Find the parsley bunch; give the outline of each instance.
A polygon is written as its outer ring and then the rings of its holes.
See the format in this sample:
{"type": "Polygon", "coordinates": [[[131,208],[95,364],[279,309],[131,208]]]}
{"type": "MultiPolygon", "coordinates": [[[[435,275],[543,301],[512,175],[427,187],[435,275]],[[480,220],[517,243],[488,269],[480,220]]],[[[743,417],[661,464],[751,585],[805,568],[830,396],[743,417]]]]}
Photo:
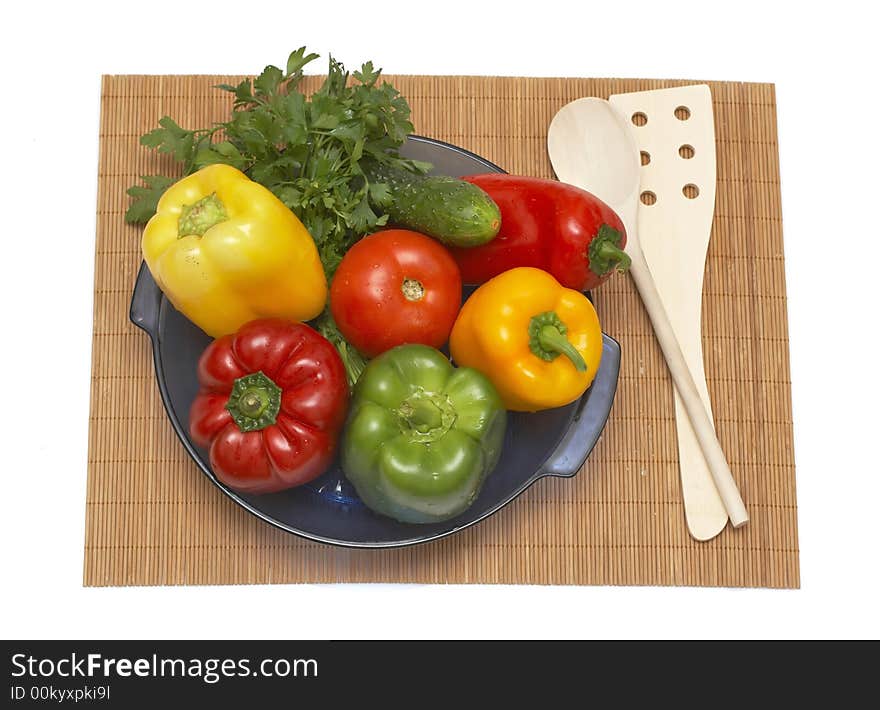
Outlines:
{"type": "MultiPolygon", "coordinates": [[[[413,130],[408,102],[390,83],[378,83],[381,70],[375,70],[371,61],[350,76],[341,63],[330,57],[327,79],[310,98],[299,91],[304,67],[319,56],[300,48],[290,54],[284,71],[270,64],[255,80],[246,79],[237,85],[217,85],[234,96],[231,119],[208,128],[184,129],[168,115],[159,120],[159,127],[141,137],[141,144],[163,154],[169,154],[182,165],[184,176],[212,163],[226,163],[239,169],[269,189],[301,219],[317,245],[328,276],[332,274],[345,252],[358,238],[387,223],[380,207],[388,194],[385,184],[369,184],[362,166],[369,161],[394,164],[422,173],[429,165],[399,157],[396,150],[413,130]]],[[[125,216],[126,222],[144,223],[154,214],[159,197],[175,179],[159,175],[142,177],[145,185],[132,186],[127,193],[134,198],[125,216]]]]}
{"type": "MultiPolygon", "coordinates": [[[[380,72],[369,61],[350,75],[341,63],[330,57],[328,75],[320,88],[308,98],[300,89],[304,67],[319,56],[302,47],[291,53],[284,70],[270,64],[256,79],[246,79],[237,85],[217,85],[234,96],[230,120],[205,128],[185,129],[167,115],[159,120],[159,127],[141,137],[141,144],[162,154],[168,154],[181,164],[184,176],[216,162],[232,165],[269,189],[300,218],[314,240],[329,279],[353,242],[387,223],[381,206],[388,196],[387,185],[368,181],[363,168],[370,162],[402,167],[414,172],[425,172],[430,165],[400,157],[397,150],[413,130],[408,102],[390,83],[379,83],[380,72]]],[[[144,184],[132,186],[127,192],[133,199],[124,217],[128,223],[144,223],[153,215],[162,193],[178,178],[154,175],[141,177],[144,184]]],[[[364,365],[363,358],[341,337],[327,311],[316,325],[339,349],[354,382],[364,365]]]]}

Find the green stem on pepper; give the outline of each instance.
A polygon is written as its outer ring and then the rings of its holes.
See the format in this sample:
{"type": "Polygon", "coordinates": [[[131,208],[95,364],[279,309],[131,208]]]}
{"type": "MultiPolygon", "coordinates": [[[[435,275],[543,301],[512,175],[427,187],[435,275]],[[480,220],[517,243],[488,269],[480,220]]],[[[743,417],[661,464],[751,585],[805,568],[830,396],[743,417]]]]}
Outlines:
{"type": "Polygon", "coordinates": [[[178,221],[178,237],[193,236],[202,236],[213,226],[228,220],[228,215],[222,201],[217,196],[215,192],[191,204],[184,205],[178,221]]]}
{"type": "Polygon", "coordinates": [[[266,375],[261,370],[241,377],[235,380],[226,408],[242,432],[259,431],[275,423],[280,407],[282,390],[266,375]]]}
{"type": "Polygon", "coordinates": [[[615,268],[619,273],[626,271],[631,263],[631,259],[620,247],[622,236],[620,232],[606,224],[601,224],[596,236],[589,245],[589,259],[591,271],[600,276],[605,274],[615,268]]]}
{"type": "Polygon", "coordinates": [[[549,311],[537,315],[532,318],[528,327],[529,337],[529,346],[532,353],[546,361],[552,361],[560,355],[565,355],[579,372],[586,372],[586,364],[581,354],[566,337],[567,327],[555,312],[549,311]]]}

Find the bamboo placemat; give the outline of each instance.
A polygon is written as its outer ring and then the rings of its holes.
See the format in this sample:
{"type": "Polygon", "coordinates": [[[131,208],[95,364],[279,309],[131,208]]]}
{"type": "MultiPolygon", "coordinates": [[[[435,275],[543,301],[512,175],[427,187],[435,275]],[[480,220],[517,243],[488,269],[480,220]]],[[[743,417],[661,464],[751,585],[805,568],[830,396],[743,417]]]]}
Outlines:
{"type": "MultiPolygon", "coordinates": [[[[457,535],[427,545],[384,551],[338,549],[307,542],[262,523],[224,497],[186,456],[167,421],[155,384],[148,338],[127,321],[129,301],[140,259],[139,229],[123,223],[127,189],[139,175],[169,170],[168,165],[138,145],[138,138],[167,113],[187,127],[202,127],[227,116],[229,95],[210,87],[237,77],[175,76],[106,76],[102,88],[93,353],[84,572],[85,585],[129,585],[342,582],[507,583],[798,587],[799,571],[787,326],[774,86],[764,84],[712,83],[718,152],[717,204],[705,279],[703,327],[706,369],[718,433],[751,514],[751,524],[739,530],[727,529],[710,543],[696,543],[687,534],[681,505],[671,381],[631,279],[617,277],[594,294],[604,329],[621,342],[623,355],[618,394],[607,428],[582,472],[575,479],[544,479],[496,516],[457,535]]],[[[389,76],[411,103],[416,131],[468,148],[514,173],[552,177],[545,146],[547,125],[557,109],[572,99],[691,83],[641,80],[547,79],[389,76]]]]}

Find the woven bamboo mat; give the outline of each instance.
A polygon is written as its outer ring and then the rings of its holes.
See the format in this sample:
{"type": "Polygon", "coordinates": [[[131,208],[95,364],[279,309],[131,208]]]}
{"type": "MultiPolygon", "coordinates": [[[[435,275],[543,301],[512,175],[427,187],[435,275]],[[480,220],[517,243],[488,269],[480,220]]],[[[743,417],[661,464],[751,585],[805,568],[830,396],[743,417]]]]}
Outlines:
{"type": "MultiPolygon", "coordinates": [[[[712,83],[718,152],[718,186],[715,219],[705,278],[703,327],[706,369],[718,433],[751,514],[751,524],[739,530],[727,529],[710,543],[697,543],[687,535],[680,496],[671,383],[638,296],[629,278],[615,278],[595,294],[604,329],[622,343],[623,358],[618,393],[608,426],[582,472],[575,479],[544,479],[497,515],[457,535],[424,546],[382,551],[337,549],[304,541],[258,521],[228,500],[190,463],[165,417],[154,378],[148,338],[127,322],[129,300],[139,262],[139,229],[124,224],[125,190],[138,176],[170,169],[168,165],[138,145],[138,137],[167,112],[186,127],[205,126],[228,115],[228,95],[210,87],[237,77],[173,76],[106,76],[102,91],[93,354],[84,573],[85,585],[132,585],[338,582],[502,583],[798,587],[799,570],[785,289],[774,88],[764,84],[712,83]]],[[[685,83],[641,80],[547,79],[389,76],[411,103],[416,131],[472,150],[514,173],[552,177],[545,147],[546,129],[557,108],[578,97],[660,88],[685,83]]]]}

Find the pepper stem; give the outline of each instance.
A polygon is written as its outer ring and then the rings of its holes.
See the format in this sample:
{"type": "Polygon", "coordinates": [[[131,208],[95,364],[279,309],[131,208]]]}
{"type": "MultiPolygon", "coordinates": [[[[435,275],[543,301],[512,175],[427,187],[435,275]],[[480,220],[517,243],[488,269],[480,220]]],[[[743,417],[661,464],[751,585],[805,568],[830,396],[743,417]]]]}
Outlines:
{"type": "Polygon", "coordinates": [[[586,371],[586,364],[582,356],[560,331],[559,329],[553,326],[545,326],[540,329],[538,339],[540,344],[543,349],[562,354],[569,358],[576,369],[580,372],[586,371]]]}
{"type": "Polygon", "coordinates": [[[253,388],[250,388],[241,396],[238,402],[238,406],[241,413],[251,418],[257,418],[264,412],[269,403],[269,397],[266,391],[253,388]]]}
{"type": "Polygon", "coordinates": [[[183,205],[178,222],[178,238],[192,235],[203,236],[206,231],[217,224],[229,219],[222,201],[217,196],[215,192],[189,205],[183,205]]]}
{"type": "Polygon", "coordinates": [[[631,260],[621,247],[622,236],[620,232],[606,224],[601,224],[596,236],[591,242],[589,248],[589,255],[590,270],[598,276],[603,276],[613,269],[622,272],[627,270],[631,264],[631,260]]]}
{"type": "Polygon", "coordinates": [[[436,441],[444,436],[456,421],[457,415],[453,405],[445,394],[430,392],[419,387],[398,406],[397,413],[401,430],[412,442],[427,443],[436,441]]]}
{"type": "Polygon", "coordinates": [[[549,362],[554,360],[560,355],[566,355],[578,372],[585,372],[587,367],[582,355],[566,337],[567,327],[555,312],[549,311],[536,315],[531,319],[528,329],[530,350],[538,357],[549,362]]]}
{"type": "Polygon", "coordinates": [[[280,407],[282,390],[268,377],[263,372],[259,371],[235,380],[226,408],[242,432],[257,431],[265,428],[275,423],[280,407]]]}
{"type": "Polygon", "coordinates": [[[413,428],[421,430],[433,429],[439,427],[442,423],[442,412],[430,398],[419,398],[403,402],[400,408],[401,413],[413,428]]]}

